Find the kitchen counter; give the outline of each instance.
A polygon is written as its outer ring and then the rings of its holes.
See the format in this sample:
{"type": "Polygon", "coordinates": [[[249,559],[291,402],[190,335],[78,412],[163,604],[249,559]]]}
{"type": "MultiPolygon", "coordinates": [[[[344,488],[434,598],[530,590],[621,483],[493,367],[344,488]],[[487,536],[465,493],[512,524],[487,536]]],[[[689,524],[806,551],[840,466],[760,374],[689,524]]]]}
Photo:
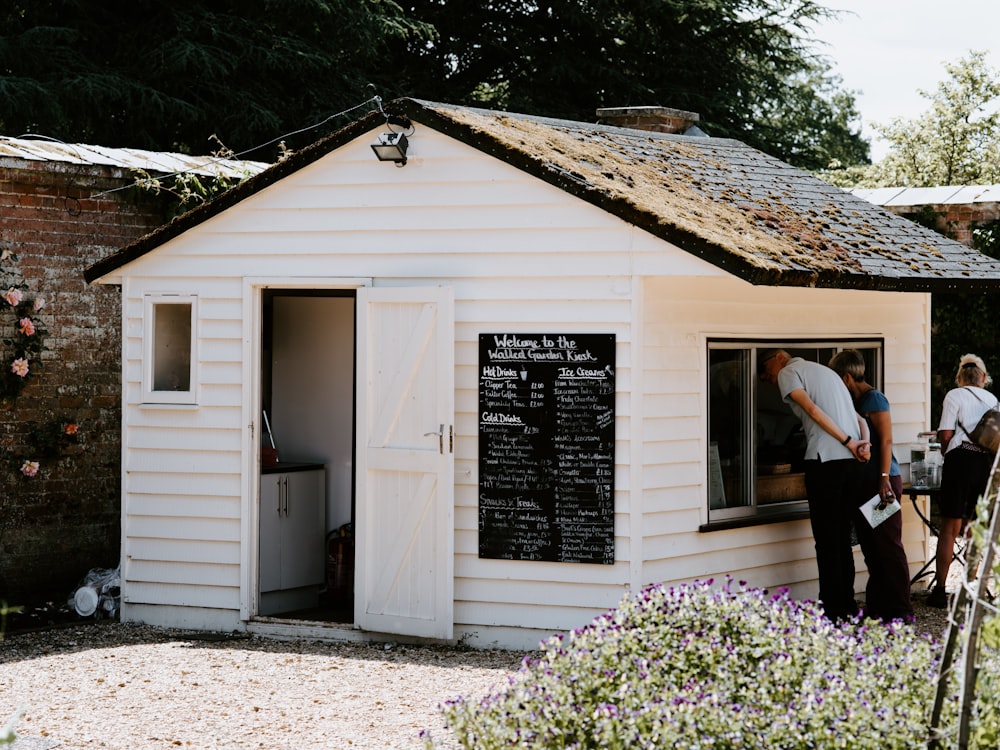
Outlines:
{"type": "Polygon", "coordinates": [[[262,467],[261,474],[267,474],[286,473],[315,470],[325,468],[325,463],[309,462],[280,461],[272,466],[262,467]]]}

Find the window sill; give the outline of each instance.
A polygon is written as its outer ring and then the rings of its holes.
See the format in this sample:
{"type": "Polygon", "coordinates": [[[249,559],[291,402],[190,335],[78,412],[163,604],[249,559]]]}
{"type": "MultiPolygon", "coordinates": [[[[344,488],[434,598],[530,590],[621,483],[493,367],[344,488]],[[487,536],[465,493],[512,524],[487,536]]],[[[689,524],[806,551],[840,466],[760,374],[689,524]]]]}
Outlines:
{"type": "Polygon", "coordinates": [[[728,519],[706,523],[699,526],[698,532],[709,532],[784,522],[804,520],[809,518],[809,512],[806,508],[728,519]]]}

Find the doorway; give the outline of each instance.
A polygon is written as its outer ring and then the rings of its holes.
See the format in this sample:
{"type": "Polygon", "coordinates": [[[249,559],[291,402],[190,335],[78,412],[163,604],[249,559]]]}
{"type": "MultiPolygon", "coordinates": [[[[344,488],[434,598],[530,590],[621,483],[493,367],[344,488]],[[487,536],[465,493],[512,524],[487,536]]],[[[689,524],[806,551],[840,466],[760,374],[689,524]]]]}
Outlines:
{"type": "Polygon", "coordinates": [[[454,296],[451,287],[372,287],[360,279],[328,281],[338,285],[323,289],[296,278],[258,287],[255,315],[260,333],[250,342],[254,382],[247,387],[257,395],[251,405],[250,442],[256,451],[271,447],[272,434],[278,461],[250,479],[249,533],[257,548],[248,545],[247,617],[260,623],[259,632],[299,633],[302,625],[343,624],[366,631],[443,639],[452,638],[454,595],[454,296]],[[311,490],[311,496],[323,495],[312,521],[295,527],[287,521],[301,518],[296,506],[304,475],[320,469],[326,491],[311,490]],[[274,564],[279,567],[278,584],[270,577],[274,564]]]}
{"type": "Polygon", "coordinates": [[[262,290],[260,367],[262,432],[261,447],[258,602],[260,616],[291,620],[354,624],[355,439],[356,294],[354,289],[267,289],[262,290]]]}

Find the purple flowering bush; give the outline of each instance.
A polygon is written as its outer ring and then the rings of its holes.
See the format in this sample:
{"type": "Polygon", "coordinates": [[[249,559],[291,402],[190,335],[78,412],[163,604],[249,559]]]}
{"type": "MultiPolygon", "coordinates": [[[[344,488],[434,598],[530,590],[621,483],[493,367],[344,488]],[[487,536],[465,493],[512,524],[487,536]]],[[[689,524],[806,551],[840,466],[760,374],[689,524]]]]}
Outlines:
{"type": "MultiPolygon", "coordinates": [[[[730,581],[719,587],[708,581],[671,587],[651,586],[567,637],[557,635],[543,643],[539,654],[528,657],[503,690],[480,700],[459,697],[441,707],[448,727],[461,748],[700,748],[924,748],[927,740],[927,719],[934,692],[939,645],[902,622],[885,625],[869,620],[834,625],[825,619],[818,605],[730,581]]],[[[425,737],[426,747],[434,747],[433,738],[425,737]]]]}

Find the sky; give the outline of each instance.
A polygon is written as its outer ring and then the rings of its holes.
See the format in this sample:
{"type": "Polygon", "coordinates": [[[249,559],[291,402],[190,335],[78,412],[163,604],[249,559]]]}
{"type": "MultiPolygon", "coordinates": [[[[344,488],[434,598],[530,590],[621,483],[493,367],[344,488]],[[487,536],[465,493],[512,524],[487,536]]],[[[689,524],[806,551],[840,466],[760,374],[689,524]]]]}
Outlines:
{"type": "Polygon", "coordinates": [[[918,88],[932,93],[947,74],[943,65],[964,59],[970,49],[988,51],[987,64],[1000,69],[1000,0],[949,0],[945,2],[926,0],[817,0],[820,6],[852,12],[841,14],[840,20],[825,21],[815,29],[815,38],[828,44],[816,46],[816,50],[829,58],[833,64],[833,71],[843,78],[843,88],[854,91],[863,126],[863,135],[871,140],[873,161],[877,161],[885,155],[886,145],[878,140],[870,127],[871,122],[887,122],[895,117],[914,118],[929,108],[929,101],[918,93],[918,88]]]}

